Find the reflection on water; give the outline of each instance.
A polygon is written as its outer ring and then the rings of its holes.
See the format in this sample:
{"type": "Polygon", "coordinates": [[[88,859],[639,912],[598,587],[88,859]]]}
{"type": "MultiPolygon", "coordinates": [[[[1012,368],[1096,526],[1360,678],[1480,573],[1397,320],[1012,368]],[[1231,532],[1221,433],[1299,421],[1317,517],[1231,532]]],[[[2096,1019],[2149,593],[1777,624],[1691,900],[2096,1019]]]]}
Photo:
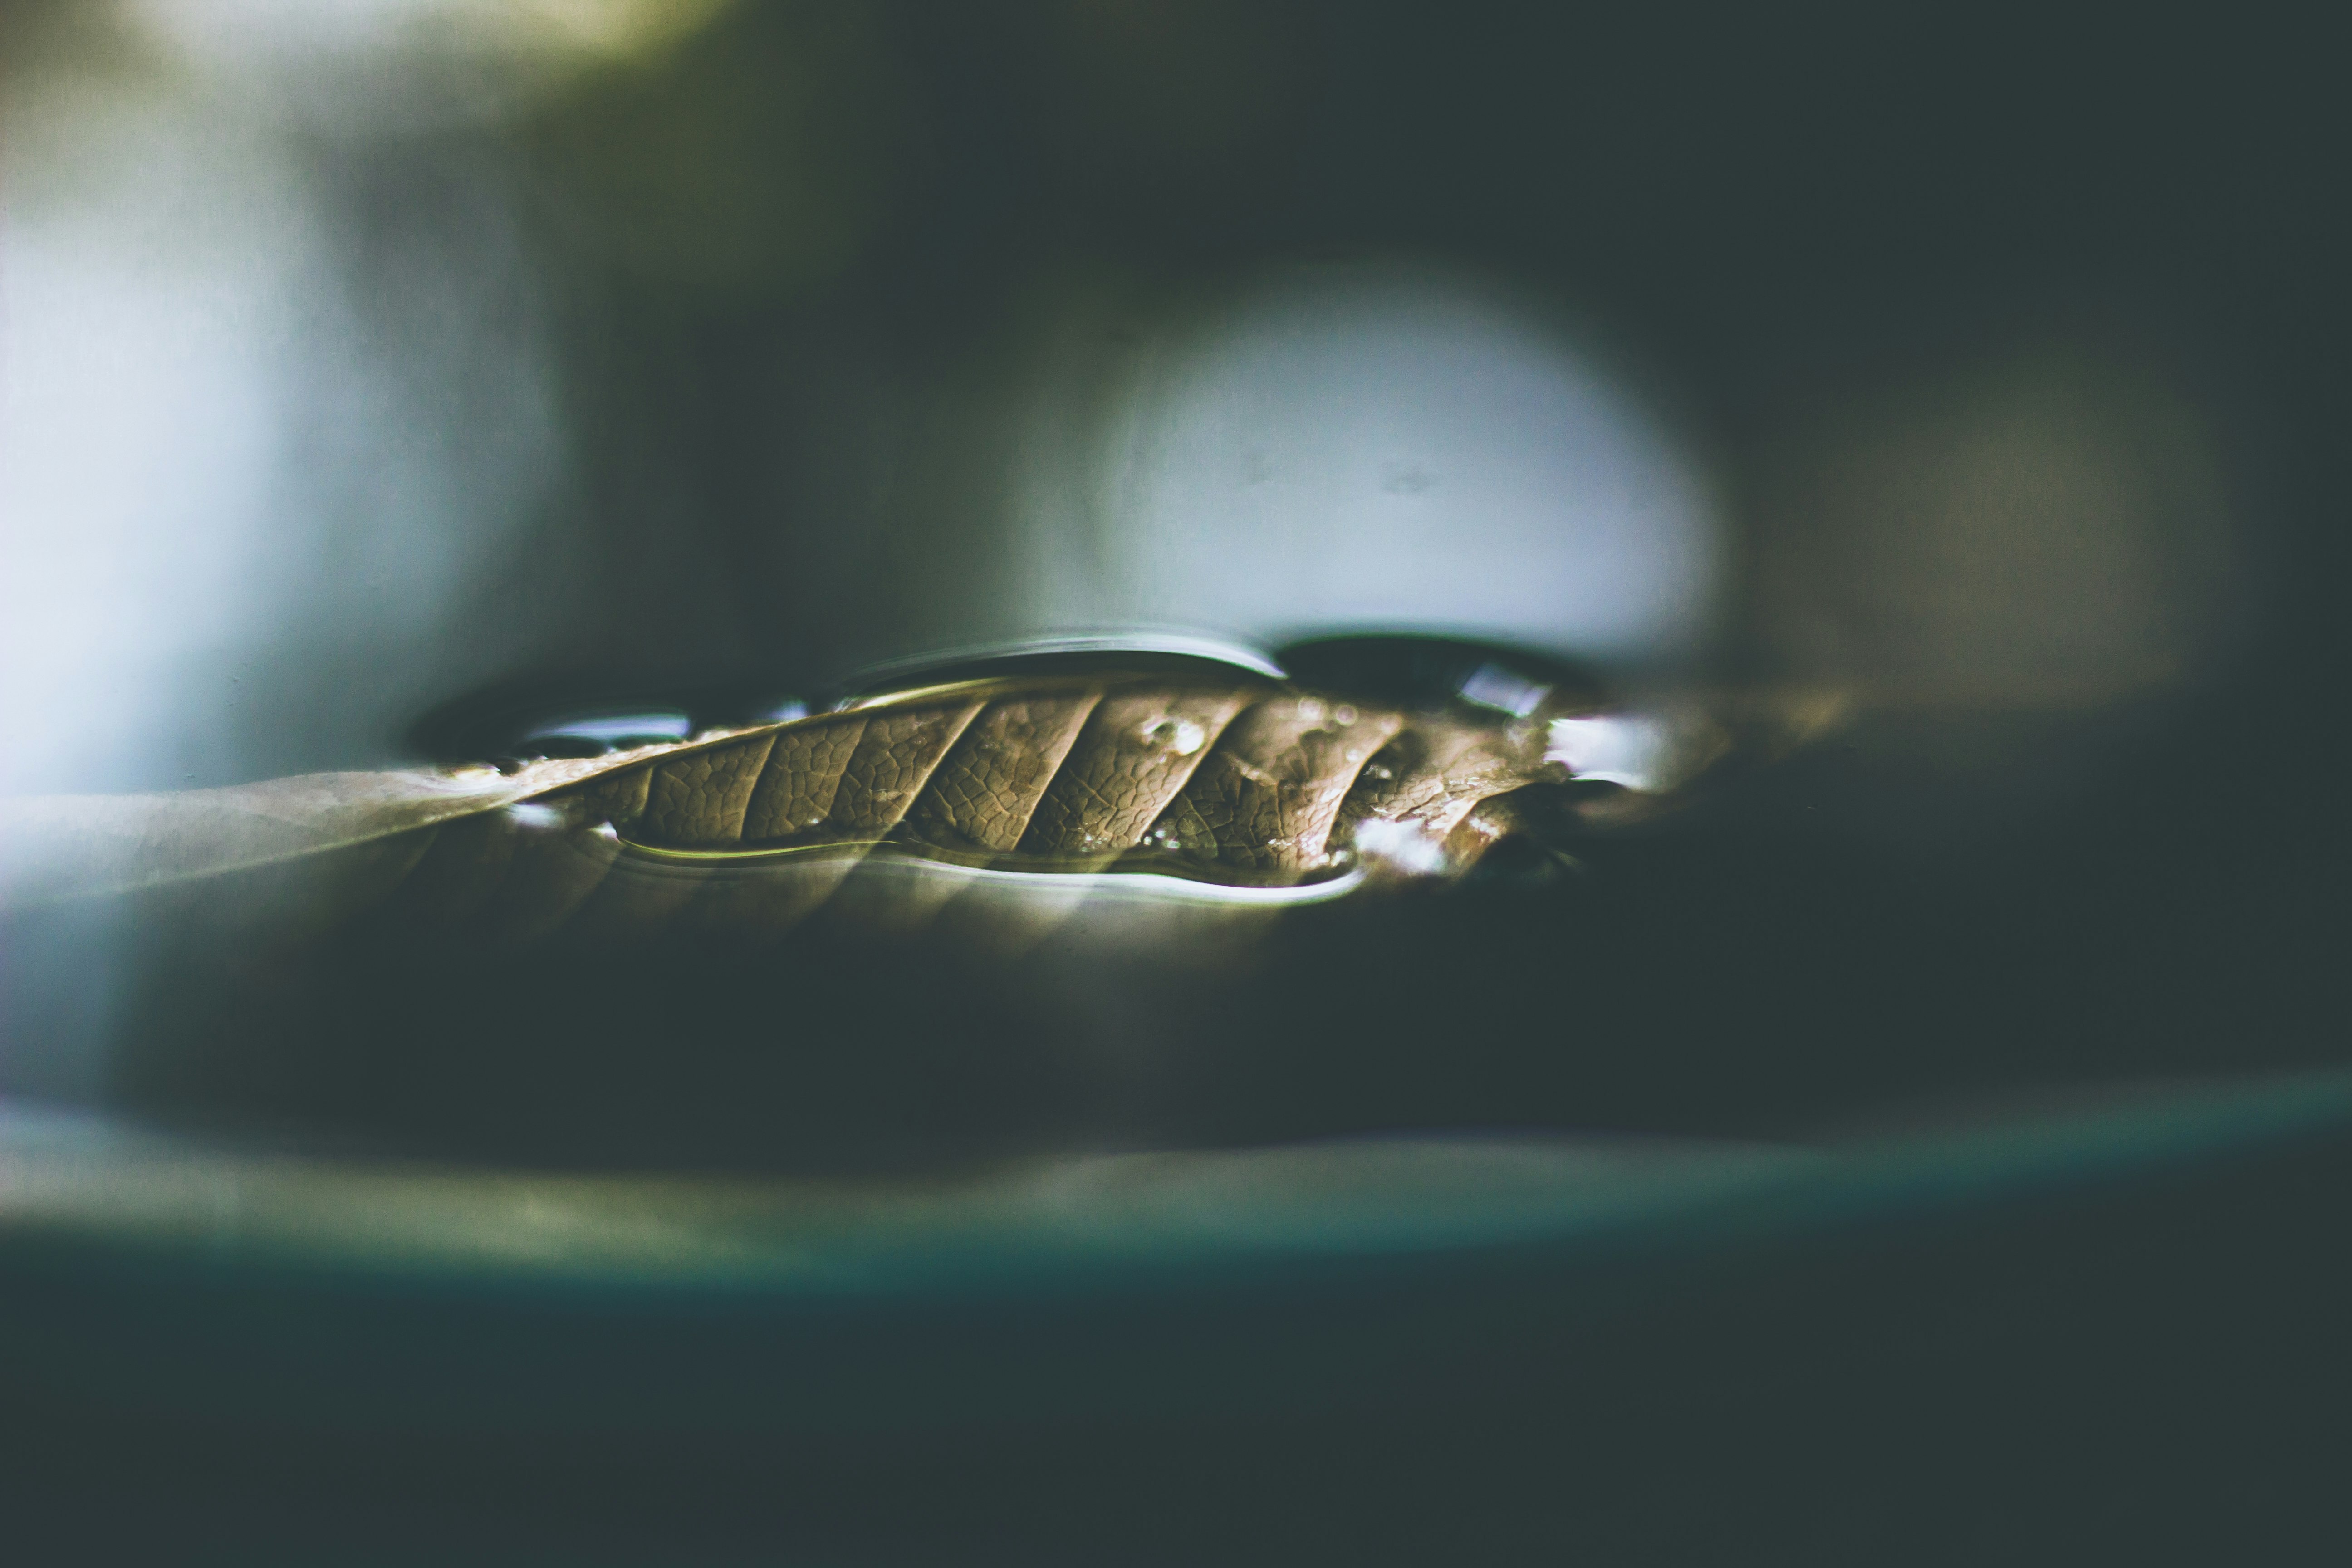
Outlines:
{"type": "MultiPolygon", "coordinates": [[[[66,906],[104,909],[135,946],[133,989],[179,998],[172,1028],[145,1017],[120,1040],[134,1097],[154,1105],[287,1101],[306,1115],[398,1122],[418,1112],[353,1102],[339,1074],[366,1082],[430,1037],[526,1081],[553,1073],[594,1104],[607,1092],[545,1054],[603,1050],[616,1066],[656,1047],[619,1020],[623,992],[674,1000],[659,1028],[731,1032],[779,965],[845,940],[853,968],[974,965],[1035,1003],[1034,986],[1125,971],[1143,998],[1262,963],[1276,917],[1474,871],[1532,834],[1578,830],[1575,804],[1538,799],[1567,783],[1548,716],[1593,710],[1591,687],[1537,657],[1471,643],[1357,637],[1300,651],[1339,684],[1320,692],[1266,679],[1246,665],[1053,648],[961,679],[909,670],[904,686],[784,722],[695,730],[692,707],[562,705],[560,718],[520,721],[514,756],[493,767],[338,774],[150,797],[66,797],[18,804],[6,839],[58,863],[11,883],[12,914],[27,921],[66,906]],[[520,1003],[550,1018],[551,986],[573,1013],[572,1027],[542,1039],[494,1023],[520,1003]],[[383,1005],[387,988],[420,1006],[467,994],[461,1018],[430,1022],[383,1005]],[[680,963],[701,978],[678,992],[680,963]]],[[[992,1091],[927,1131],[901,1123],[933,1093],[897,1082],[892,1053],[939,1047],[911,1037],[849,1072],[855,1094],[801,1091],[793,1136],[709,1137],[700,1163],[938,1160],[1011,1145],[1054,1097],[1018,1106],[1003,1099],[1029,1048],[974,1066],[992,1091]]],[[[589,1159],[642,1158],[642,1131],[609,1121],[643,1094],[596,1110],[498,1104],[503,1137],[589,1159]]],[[[1129,1072],[1055,1027],[1043,1031],[1048,1058],[1077,1050],[1082,1100],[1118,1092],[1129,1072]]],[[[664,1098],[684,1125],[709,1124],[710,1089],[676,1064],[674,1041],[663,1046],[664,1098]]],[[[803,974],[853,1009],[866,985],[820,969],[803,974]]],[[[1066,1134],[1100,1112],[1063,1108],[1045,1119],[1066,1134]]],[[[785,984],[777,1004],[803,1021],[819,1011],[785,984]]],[[[777,1063],[786,1079],[838,1067],[777,1063]]]]}
{"type": "Polygon", "coordinates": [[[1293,672],[1276,658],[1250,644],[1202,635],[1134,628],[1116,632],[1027,637],[996,644],[943,650],[936,649],[865,668],[847,678],[845,702],[921,685],[985,678],[1013,669],[1034,672],[1064,666],[1078,672],[1113,658],[1129,667],[1177,673],[1191,671],[1209,677],[1280,679],[1293,672]]]}
{"type": "Polygon", "coordinates": [[[692,715],[683,711],[639,712],[557,720],[531,727],[518,738],[514,751],[521,756],[543,758],[562,755],[596,755],[612,750],[683,741],[694,731],[692,715]]]}
{"type": "Polygon", "coordinates": [[[1549,724],[1547,757],[1560,763],[1578,779],[1618,784],[1633,790],[1655,789],[1673,777],[1690,743],[1665,718],[1646,715],[1556,718],[1549,724]]]}

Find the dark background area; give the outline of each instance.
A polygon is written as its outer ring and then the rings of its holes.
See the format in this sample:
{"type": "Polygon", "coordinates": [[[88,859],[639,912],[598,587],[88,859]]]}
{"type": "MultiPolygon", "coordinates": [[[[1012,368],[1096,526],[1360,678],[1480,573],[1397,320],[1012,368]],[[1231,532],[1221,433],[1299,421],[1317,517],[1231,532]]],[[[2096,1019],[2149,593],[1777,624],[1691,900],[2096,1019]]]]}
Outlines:
{"type": "MultiPolygon", "coordinates": [[[[2192,394],[2217,437],[2250,587],[2219,649],[2163,689],[2094,705],[1871,715],[1820,750],[1633,835],[1579,846],[1589,874],[1570,889],[1491,886],[1300,919],[1249,975],[1168,992],[1048,996],[1055,974],[971,985],[949,957],[909,985],[903,952],[814,950],[794,978],[854,1021],[859,984],[893,984],[906,1037],[1035,1042],[1041,1007],[1076,1045],[954,1095],[949,1116],[1098,1103],[1081,1045],[1090,1031],[1157,1030],[1148,1131],[1223,1142],[1465,1125],[1771,1134],[2056,1085],[2344,1063],[2344,751],[2347,112],[2336,42],[2319,10],[2187,17],[2103,7],[1859,9],[1208,4],[735,7],[657,69],[574,90],[498,135],[530,223],[567,238],[551,298],[586,468],[575,500],[460,619],[530,621],[491,665],[418,679],[444,697],[487,674],[759,667],[805,681],[836,674],[920,537],[827,542],[825,517],[897,460],[879,437],[904,387],[940,384],[1072,263],[1181,284],[1270,262],[1403,252],[1460,260],[1556,289],[1631,341],[1728,479],[1743,560],[1773,549],[1764,487],[1790,407],[1863,399],[2042,322],[2118,342],[2192,394]],[[827,590],[773,595],[777,552],[824,561],[827,590]]],[[[27,1405],[1,1438],[14,1498],[61,1529],[44,1562],[115,1553],[124,1495],[144,1499],[142,1550],[361,1561],[896,1561],[2323,1562],[2346,1552],[2346,1149],[2339,1143],[2059,1205],[1850,1237],[1801,1257],[1751,1260],[1500,1364],[1454,1397],[1318,1417],[868,1435],[835,1444],[737,1432],[420,1437],[147,1426],[27,1405]]],[[[371,263],[396,275],[401,231],[489,155],[470,131],[333,153],[371,263]]],[[[520,1018],[604,1032],[676,994],[678,970],[626,978],[477,976],[472,1026],[494,1037],[520,1018]]],[[[1803,676],[1751,595],[1711,655],[1723,678],[1803,676]]],[[[772,1068],[716,1050],[655,1106],[757,1105],[772,1068]]],[[[751,981],[697,975],[711,1017],[760,1005],[751,981]]],[[[531,1098],[527,1071],[469,1106],[491,1128],[531,1098]]]]}

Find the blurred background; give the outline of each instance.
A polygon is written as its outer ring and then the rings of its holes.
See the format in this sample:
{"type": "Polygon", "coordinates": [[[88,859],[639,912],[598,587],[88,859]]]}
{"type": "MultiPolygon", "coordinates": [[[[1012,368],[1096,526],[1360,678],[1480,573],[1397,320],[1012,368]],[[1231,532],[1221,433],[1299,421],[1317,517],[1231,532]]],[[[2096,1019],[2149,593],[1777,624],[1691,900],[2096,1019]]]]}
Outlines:
{"type": "Polygon", "coordinates": [[[777,5],[715,0],[152,0],[43,6],[8,9],[5,425],[6,788],[14,794],[208,784],[390,759],[419,710],[520,673],[756,669],[812,686],[875,661],[1074,631],[1197,633],[1259,645],[1344,627],[1461,630],[1687,677],[1860,682],[1895,707],[2088,706],[2232,679],[2275,592],[2271,648],[2300,608],[2322,365],[2324,94],[2297,90],[2293,47],[2048,19],[1871,23],[1827,11],[1748,18],[1202,4],[777,5]]]}
{"type": "MultiPolygon", "coordinates": [[[[1154,1013],[1167,1043],[1209,1039],[1158,1089],[1235,1139],[1448,1124],[1738,1131],[1814,1126],[1924,1097],[2344,1061],[2342,682],[2347,671],[2346,101],[2319,16],[2119,15],[2111,6],[1638,7],[1264,0],[11,0],[0,16],[0,795],[174,789],[404,761],[421,716],[501,682],[758,679],[814,693],[875,663],[1063,635],[1195,638],[1250,647],[1363,628],[1462,634],[1576,658],[1633,689],[1829,687],[1859,715],[1835,741],[1653,830],[1591,847],[1586,893],[1333,918],[1284,952],[1325,978],[1312,999],[1271,974],[1154,1013]]],[[[9,1088],[92,1095],[104,1065],[58,1047],[104,996],[10,1005],[9,1088]]],[[[2083,1348],[2031,1315],[1931,1364],[2018,1391],[2083,1348]]],[[[1448,1484],[1523,1493],[1543,1441],[1515,1426],[1510,1458],[1448,1484]]],[[[1116,994],[1068,1003],[1076,1031],[1136,1024],[1116,994]]],[[[2341,1171],[2301,1186],[2313,1226],[2342,1220],[2341,1171]]],[[[2216,1520],[2267,1494],[2251,1468],[2215,1495],[2216,1520]]],[[[1891,1507],[1895,1532],[1950,1500],[1927,1490],[1891,1507]]],[[[1838,1362],[1821,1386],[1853,1393],[1879,1374],[1838,1362]]],[[[2089,1491],[2017,1504],[2046,1524],[2089,1491]]],[[[2227,1419],[2282,1429],[2253,1393],[2227,1419]]],[[[1363,1502],[1327,1476],[1323,1508],[1363,1502]]]]}

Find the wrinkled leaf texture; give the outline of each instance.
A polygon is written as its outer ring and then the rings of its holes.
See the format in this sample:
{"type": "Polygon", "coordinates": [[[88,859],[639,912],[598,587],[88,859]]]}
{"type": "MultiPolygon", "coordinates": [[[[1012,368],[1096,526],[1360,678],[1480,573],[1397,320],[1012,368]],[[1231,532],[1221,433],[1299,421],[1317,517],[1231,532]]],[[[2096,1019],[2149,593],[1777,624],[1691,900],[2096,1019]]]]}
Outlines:
{"type": "Polygon", "coordinates": [[[1569,775],[1543,755],[1543,725],[1525,719],[1372,705],[1269,682],[1186,681],[1113,671],[1078,678],[982,679],[892,693],[831,712],[583,758],[541,759],[517,765],[313,775],[172,795],[54,798],[14,803],[7,828],[8,904],[145,889],[278,905],[317,925],[372,912],[401,925],[527,939],[565,928],[625,933],[678,924],[782,931],[833,898],[859,864],[878,861],[916,872],[887,883],[890,906],[934,904],[955,890],[957,873],[1103,887],[1103,873],[1140,872],[1202,889],[1314,889],[1365,867],[1391,879],[1459,873],[1510,826],[1512,793],[1569,775]],[[1360,856],[1360,841],[1378,841],[1391,853],[1360,856]]]}

